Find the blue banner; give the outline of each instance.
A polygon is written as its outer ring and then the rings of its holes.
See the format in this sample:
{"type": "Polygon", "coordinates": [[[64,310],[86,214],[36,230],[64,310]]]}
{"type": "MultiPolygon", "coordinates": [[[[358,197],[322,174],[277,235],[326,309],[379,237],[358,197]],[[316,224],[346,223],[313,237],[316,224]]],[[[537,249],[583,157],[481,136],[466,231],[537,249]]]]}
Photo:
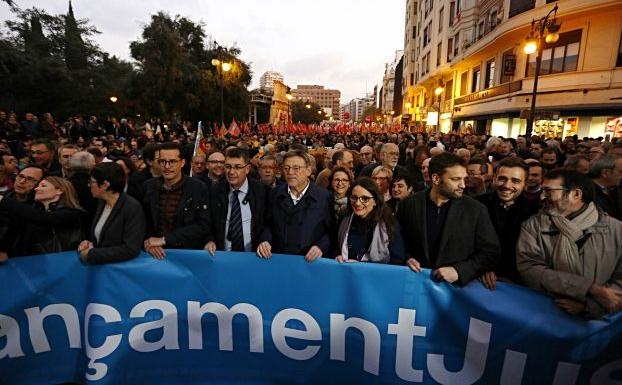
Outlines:
{"type": "Polygon", "coordinates": [[[276,255],[268,261],[247,253],[218,253],[213,258],[203,251],[167,250],[167,258],[159,262],[146,254],[127,262],[102,266],[85,266],[74,252],[11,259],[0,267],[0,384],[60,384],[65,382],[103,384],[377,384],[414,383],[447,384],[620,384],[622,380],[622,314],[591,322],[565,314],[546,296],[521,287],[499,284],[496,291],[489,291],[476,281],[461,289],[432,279],[428,270],[417,274],[404,267],[359,263],[338,263],[324,259],[309,263],[299,256],[276,255]]]}

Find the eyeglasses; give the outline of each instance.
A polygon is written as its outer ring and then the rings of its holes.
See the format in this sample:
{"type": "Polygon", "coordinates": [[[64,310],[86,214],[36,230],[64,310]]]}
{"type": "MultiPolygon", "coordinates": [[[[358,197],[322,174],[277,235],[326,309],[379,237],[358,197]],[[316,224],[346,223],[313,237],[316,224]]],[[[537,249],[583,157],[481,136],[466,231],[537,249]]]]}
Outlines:
{"type": "Polygon", "coordinates": [[[363,205],[367,205],[368,204],[370,200],[374,199],[373,197],[369,196],[364,196],[350,195],[349,199],[352,204],[357,203],[355,202],[360,201],[363,205]]]}
{"type": "Polygon", "coordinates": [[[285,173],[289,173],[291,171],[296,174],[302,169],[305,167],[299,166],[283,166],[283,170],[285,173]]]}
{"type": "Polygon", "coordinates": [[[178,163],[182,160],[178,159],[169,159],[171,160],[163,159],[158,159],[157,161],[160,166],[163,167],[169,166],[174,167],[178,165],[178,163]]]}
{"type": "Polygon", "coordinates": [[[16,180],[24,180],[30,183],[35,183],[39,182],[39,179],[38,179],[28,176],[22,174],[18,174],[16,177],[16,180]]]}
{"type": "Polygon", "coordinates": [[[345,184],[350,182],[350,180],[348,179],[333,179],[333,183],[334,182],[338,184],[345,184]]]}
{"type": "Polygon", "coordinates": [[[239,165],[225,164],[224,166],[225,170],[229,171],[232,170],[239,171],[243,169],[247,166],[248,166],[248,163],[242,165],[237,164],[239,165]]]}
{"type": "Polygon", "coordinates": [[[550,196],[552,191],[567,191],[570,189],[564,188],[542,188],[540,193],[544,195],[545,196],[550,196]]]}

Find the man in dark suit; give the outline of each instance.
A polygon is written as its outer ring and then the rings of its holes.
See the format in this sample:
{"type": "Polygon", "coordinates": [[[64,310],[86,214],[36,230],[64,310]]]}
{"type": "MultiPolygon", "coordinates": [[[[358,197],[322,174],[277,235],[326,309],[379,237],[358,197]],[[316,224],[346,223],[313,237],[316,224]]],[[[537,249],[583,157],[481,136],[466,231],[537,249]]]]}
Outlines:
{"type": "Polygon", "coordinates": [[[539,209],[538,201],[528,200],[522,194],[526,184],[529,167],[523,160],[517,157],[506,157],[498,163],[491,187],[493,191],[479,195],[474,198],[486,206],[493,226],[500,241],[501,249],[501,257],[496,269],[485,273],[482,277],[482,281],[485,286],[492,290],[496,287],[496,283],[498,276],[514,283],[523,283],[516,268],[516,247],[523,222],[536,213],[539,209]]]}
{"type": "Polygon", "coordinates": [[[162,176],[157,178],[152,178],[144,183],[144,191],[143,206],[145,211],[147,223],[147,238],[144,243],[144,248],[156,258],[161,259],[165,258],[164,247],[181,249],[195,249],[202,248],[208,240],[211,227],[208,200],[209,193],[206,185],[197,179],[188,177],[182,173],[182,169],[185,164],[182,154],[181,145],[172,142],[161,145],[156,156],[162,176]]]}
{"type": "Polygon", "coordinates": [[[288,254],[304,255],[306,261],[311,262],[322,256],[328,257],[330,249],[329,233],[333,228],[332,200],[328,191],[313,184],[309,178],[312,172],[312,160],[309,154],[301,150],[291,150],[285,154],[283,162],[283,174],[287,183],[276,187],[272,190],[266,212],[266,225],[261,237],[262,241],[257,248],[257,255],[263,258],[271,258],[272,252],[288,254]]]}
{"type": "Polygon", "coordinates": [[[494,269],[500,252],[499,242],[485,207],[480,203],[469,197],[464,195],[466,173],[466,165],[463,159],[454,154],[442,153],[432,158],[429,166],[432,188],[419,192],[402,202],[398,215],[407,252],[407,264],[413,271],[418,272],[423,268],[433,269],[433,275],[438,279],[453,283],[464,285],[486,272],[494,269]]]}
{"type": "Polygon", "coordinates": [[[251,165],[248,151],[238,147],[227,149],[224,167],[226,180],[216,184],[212,185],[210,200],[210,204],[212,223],[212,229],[209,242],[204,247],[213,255],[216,249],[230,251],[252,251],[257,249],[264,221],[266,202],[270,188],[256,180],[248,178],[251,165]]]}
{"type": "Polygon", "coordinates": [[[590,162],[590,175],[595,185],[595,189],[594,202],[599,208],[614,218],[622,221],[622,207],[620,207],[619,190],[619,185],[622,179],[622,157],[615,154],[606,154],[590,162]]]}

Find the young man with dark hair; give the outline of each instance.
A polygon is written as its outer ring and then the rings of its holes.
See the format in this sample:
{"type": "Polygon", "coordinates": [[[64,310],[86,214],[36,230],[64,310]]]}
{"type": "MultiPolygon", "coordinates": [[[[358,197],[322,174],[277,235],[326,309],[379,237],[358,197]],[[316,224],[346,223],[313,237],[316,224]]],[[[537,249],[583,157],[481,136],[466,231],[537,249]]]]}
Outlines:
{"type": "Polygon", "coordinates": [[[432,185],[429,190],[419,192],[402,202],[398,215],[408,259],[406,263],[413,271],[418,272],[423,268],[432,268],[434,277],[452,283],[457,283],[462,286],[486,272],[495,269],[500,250],[499,242],[485,207],[470,197],[464,196],[465,180],[467,176],[466,165],[463,159],[452,153],[442,153],[431,158],[429,169],[432,185]]]}
{"type": "Polygon", "coordinates": [[[179,143],[165,143],[158,148],[157,160],[162,176],[157,178],[152,178],[144,183],[144,191],[143,204],[147,221],[147,238],[144,243],[144,248],[156,258],[161,259],[165,258],[164,247],[183,249],[193,249],[202,248],[207,242],[211,228],[208,199],[209,193],[206,184],[196,179],[188,177],[181,172],[185,163],[179,143]]]}
{"type": "Polygon", "coordinates": [[[477,200],[485,205],[501,245],[501,257],[495,270],[485,273],[481,279],[484,285],[492,291],[496,286],[496,281],[499,276],[511,282],[518,283],[522,282],[516,268],[516,245],[520,231],[521,225],[524,221],[538,211],[539,205],[535,202],[526,200],[522,195],[525,186],[528,173],[528,165],[521,159],[517,157],[507,157],[499,162],[493,179],[491,192],[476,196],[477,200]]]}
{"type": "Polygon", "coordinates": [[[55,176],[61,176],[62,168],[55,156],[55,149],[53,144],[46,140],[34,140],[31,146],[30,154],[35,165],[39,166],[45,171],[46,175],[55,176]]]}
{"type": "Polygon", "coordinates": [[[567,312],[592,318],[599,318],[606,314],[615,313],[622,309],[622,223],[599,210],[593,202],[594,194],[594,186],[589,177],[574,170],[556,169],[546,174],[544,178],[541,195],[543,210],[523,223],[517,246],[517,268],[524,282],[531,288],[545,292],[556,298],[556,304],[567,312]]]}

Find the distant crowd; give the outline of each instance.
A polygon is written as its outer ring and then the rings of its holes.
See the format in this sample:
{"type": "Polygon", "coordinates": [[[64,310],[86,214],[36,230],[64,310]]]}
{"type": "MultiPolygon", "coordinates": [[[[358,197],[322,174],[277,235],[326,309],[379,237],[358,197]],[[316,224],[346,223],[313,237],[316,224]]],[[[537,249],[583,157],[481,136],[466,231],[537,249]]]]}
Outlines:
{"type": "Polygon", "coordinates": [[[221,137],[208,129],[201,143],[195,143],[196,127],[188,122],[74,116],[59,125],[48,112],[40,119],[30,112],[20,116],[0,111],[0,262],[14,257],[72,250],[87,264],[115,263],[136,257],[142,249],[157,259],[166,258],[167,248],[202,249],[212,256],[217,250],[254,252],[259,258],[270,258],[272,253],[302,255],[309,263],[318,258],[333,258],[342,263],[365,262],[405,265],[416,273],[429,267],[435,279],[462,286],[476,279],[493,291],[498,280],[528,287],[551,294],[559,307],[572,314],[596,318],[622,310],[622,139],[607,142],[600,138],[493,137],[489,135],[408,133],[378,134],[364,132],[291,134],[255,133],[221,137]]]}

